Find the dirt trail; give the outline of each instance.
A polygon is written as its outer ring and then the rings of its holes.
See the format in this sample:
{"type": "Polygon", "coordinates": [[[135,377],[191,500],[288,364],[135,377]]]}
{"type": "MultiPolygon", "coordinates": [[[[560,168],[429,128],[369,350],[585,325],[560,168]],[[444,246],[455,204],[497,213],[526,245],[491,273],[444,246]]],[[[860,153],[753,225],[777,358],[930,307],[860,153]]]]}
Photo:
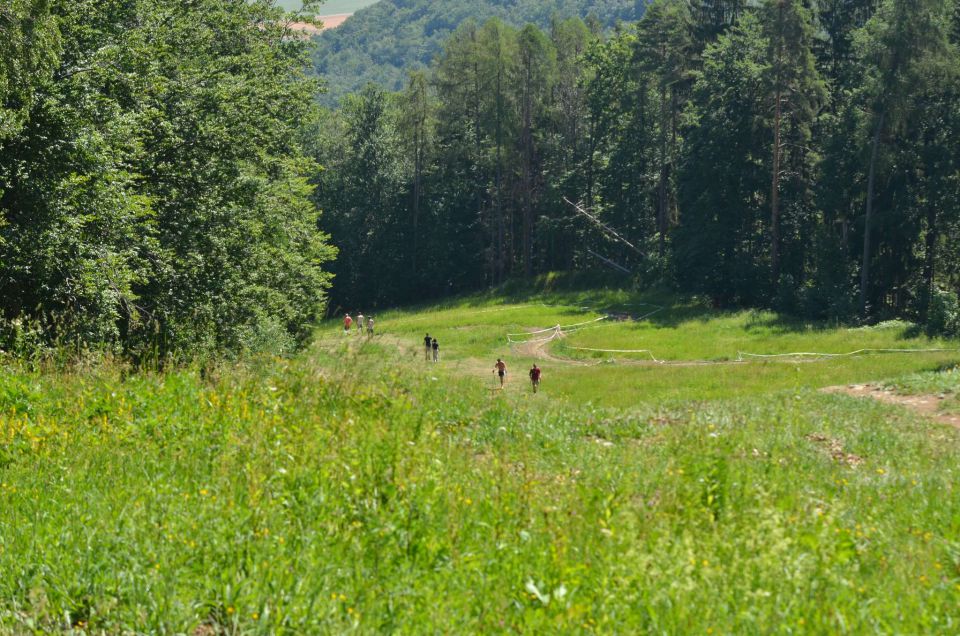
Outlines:
{"type": "Polygon", "coordinates": [[[940,407],[945,398],[938,395],[925,394],[909,395],[902,395],[882,386],[873,384],[864,385],[848,385],[823,388],[824,393],[847,395],[852,397],[873,399],[888,404],[901,406],[938,422],[960,429],[960,415],[953,415],[941,412],[940,407]]]}

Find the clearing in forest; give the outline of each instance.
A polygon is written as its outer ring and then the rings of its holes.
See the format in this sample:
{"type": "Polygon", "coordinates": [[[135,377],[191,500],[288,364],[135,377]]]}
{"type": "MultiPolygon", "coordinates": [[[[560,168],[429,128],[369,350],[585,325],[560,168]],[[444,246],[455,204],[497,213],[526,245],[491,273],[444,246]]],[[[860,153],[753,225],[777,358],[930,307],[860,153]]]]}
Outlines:
{"type": "Polygon", "coordinates": [[[473,297],[418,311],[394,311],[378,316],[379,326],[402,346],[415,349],[427,331],[441,341],[445,359],[436,372],[470,377],[484,385],[497,356],[512,362],[514,388],[525,387],[521,371],[536,361],[545,368],[544,388],[549,394],[572,402],[624,408],[654,402],[740,397],[790,390],[818,389],[835,385],[876,382],[907,373],[942,368],[960,360],[959,343],[927,338],[906,323],[892,322],[869,327],[851,328],[796,320],[769,312],[749,311],[719,312],[694,299],[629,293],[620,289],[531,295],[519,298],[473,297]]]}
{"type": "Polygon", "coordinates": [[[411,311],[375,313],[378,336],[344,335],[338,323],[321,328],[315,346],[293,358],[254,358],[210,368],[135,374],[108,364],[72,369],[0,366],[0,633],[606,633],[736,634],[957,633],[960,621],[960,495],[956,490],[960,431],[901,406],[818,390],[829,386],[880,383],[902,394],[942,395],[942,413],[958,411],[957,351],[844,355],[859,349],[957,349],[957,343],[918,337],[902,323],[857,329],[804,323],[763,312],[716,312],[693,300],[600,290],[510,297],[478,296],[411,311]],[[544,369],[542,391],[533,396],[525,372],[534,361],[544,369]],[[424,361],[425,332],[439,339],[441,362],[424,361]],[[492,390],[497,356],[508,363],[506,390],[492,390]],[[751,357],[797,353],[817,356],[751,357]]]}

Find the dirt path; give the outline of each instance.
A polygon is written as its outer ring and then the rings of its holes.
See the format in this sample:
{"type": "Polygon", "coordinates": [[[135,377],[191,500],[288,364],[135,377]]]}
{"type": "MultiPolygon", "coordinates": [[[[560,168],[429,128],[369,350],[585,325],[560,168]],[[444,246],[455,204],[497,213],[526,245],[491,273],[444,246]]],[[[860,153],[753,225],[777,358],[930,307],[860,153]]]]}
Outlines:
{"type": "Polygon", "coordinates": [[[846,395],[852,397],[873,399],[888,404],[901,406],[938,422],[960,429],[960,415],[953,415],[944,413],[939,409],[944,398],[937,395],[926,394],[908,395],[902,395],[879,385],[871,384],[864,385],[850,385],[830,387],[821,390],[826,393],[846,395]]]}
{"type": "Polygon", "coordinates": [[[545,339],[539,341],[535,340],[513,344],[512,349],[516,354],[554,363],[575,366],[594,366],[602,362],[588,362],[559,357],[552,354],[549,349],[549,344],[554,341],[545,339]]]}

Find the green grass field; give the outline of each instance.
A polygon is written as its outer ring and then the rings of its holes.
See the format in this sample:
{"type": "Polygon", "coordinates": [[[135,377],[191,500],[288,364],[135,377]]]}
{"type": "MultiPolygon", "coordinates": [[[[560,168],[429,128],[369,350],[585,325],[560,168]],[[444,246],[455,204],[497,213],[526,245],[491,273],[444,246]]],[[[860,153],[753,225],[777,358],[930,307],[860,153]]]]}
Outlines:
{"type": "Polygon", "coordinates": [[[738,353],[847,352],[863,348],[957,348],[957,343],[914,338],[906,324],[856,330],[801,324],[767,313],[716,313],[691,300],[596,291],[461,299],[442,306],[377,314],[379,334],[371,342],[325,324],[312,349],[293,359],[257,359],[211,369],[129,374],[118,365],[102,364],[69,370],[33,369],[9,363],[0,370],[0,633],[184,633],[193,634],[418,633],[649,633],[692,634],[957,633],[960,628],[960,498],[955,490],[960,432],[895,406],[819,392],[819,387],[852,382],[883,381],[903,391],[957,394],[959,353],[882,354],[814,361],[737,361],[738,353]],[[608,314],[619,316],[540,347],[508,345],[505,335],[582,322],[608,314]],[[663,364],[583,352],[573,348],[650,349],[663,364]],[[424,363],[421,340],[427,330],[441,341],[442,363],[424,363]],[[537,358],[545,369],[543,392],[533,396],[524,371],[537,358]],[[492,390],[494,359],[500,355],[511,366],[506,391],[492,390]],[[665,309],[640,321],[652,304],[665,309]]]}

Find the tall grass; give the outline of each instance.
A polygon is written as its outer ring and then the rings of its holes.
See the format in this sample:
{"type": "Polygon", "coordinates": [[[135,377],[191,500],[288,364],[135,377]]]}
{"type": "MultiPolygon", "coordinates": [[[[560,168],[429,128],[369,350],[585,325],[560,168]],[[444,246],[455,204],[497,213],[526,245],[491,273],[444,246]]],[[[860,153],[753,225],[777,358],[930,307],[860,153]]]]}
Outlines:
{"type": "MultiPolygon", "coordinates": [[[[586,403],[560,383],[593,382],[593,375],[547,376],[546,393],[532,397],[516,381],[504,392],[487,390],[468,365],[470,355],[485,360],[495,353],[479,319],[460,330],[456,313],[378,316],[380,325],[409,325],[372,341],[326,333],[314,349],[296,359],[259,359],[212,369],[132,374],[106,363],[77,372],[0,367],[0,633],[191,633],[195,634],[416,633],[956,633],[960,625],[960,500],[956,491],[958,432],[888,406],[818,392],[801,384],[738,396],[733,385],[708,399],[710,377],[690,372],[687,395],[664,401],[655,390],[626,410],[586,403]],[[451,343],[440,366],[412,361],[425,322],[451,343]],[[461,330],[476,337],[466,345],[452,343],[461,330]]],[[[530,322],[534,315],[513,310],[480,315],[490,329],[530,322]]],[[[602,397],[623,389],[614,377],[589,389],[602,397]]],[[[639,369],[649,381],[665,369],[639,369]]],[[[480,311],[489,307],[460,307],[443,311],[480,311]]]]}
{"type": "Polygon", "coordinates": [[[226,370],[211,382],[190,371],[122,380],[107,369],[94,376],[2,375],[0,529],[0,628],[5,631],[188,632],[204,627],[226,633],[439,632],[523,631],[718,633],[955,632],[960,598],[960,506],[955,491],[957,434],[885,407],[811,392],[669,409],[652,407],[631,413],[552,405],[506,396],[478,396],[466,386],[397,374],[345,353],[342,366],[323,371],[304,361],[272,361],[255,368],[226,370]],[[836,442],[865,462],[854,466],[835,460],[815,435],[836,442]]]}

